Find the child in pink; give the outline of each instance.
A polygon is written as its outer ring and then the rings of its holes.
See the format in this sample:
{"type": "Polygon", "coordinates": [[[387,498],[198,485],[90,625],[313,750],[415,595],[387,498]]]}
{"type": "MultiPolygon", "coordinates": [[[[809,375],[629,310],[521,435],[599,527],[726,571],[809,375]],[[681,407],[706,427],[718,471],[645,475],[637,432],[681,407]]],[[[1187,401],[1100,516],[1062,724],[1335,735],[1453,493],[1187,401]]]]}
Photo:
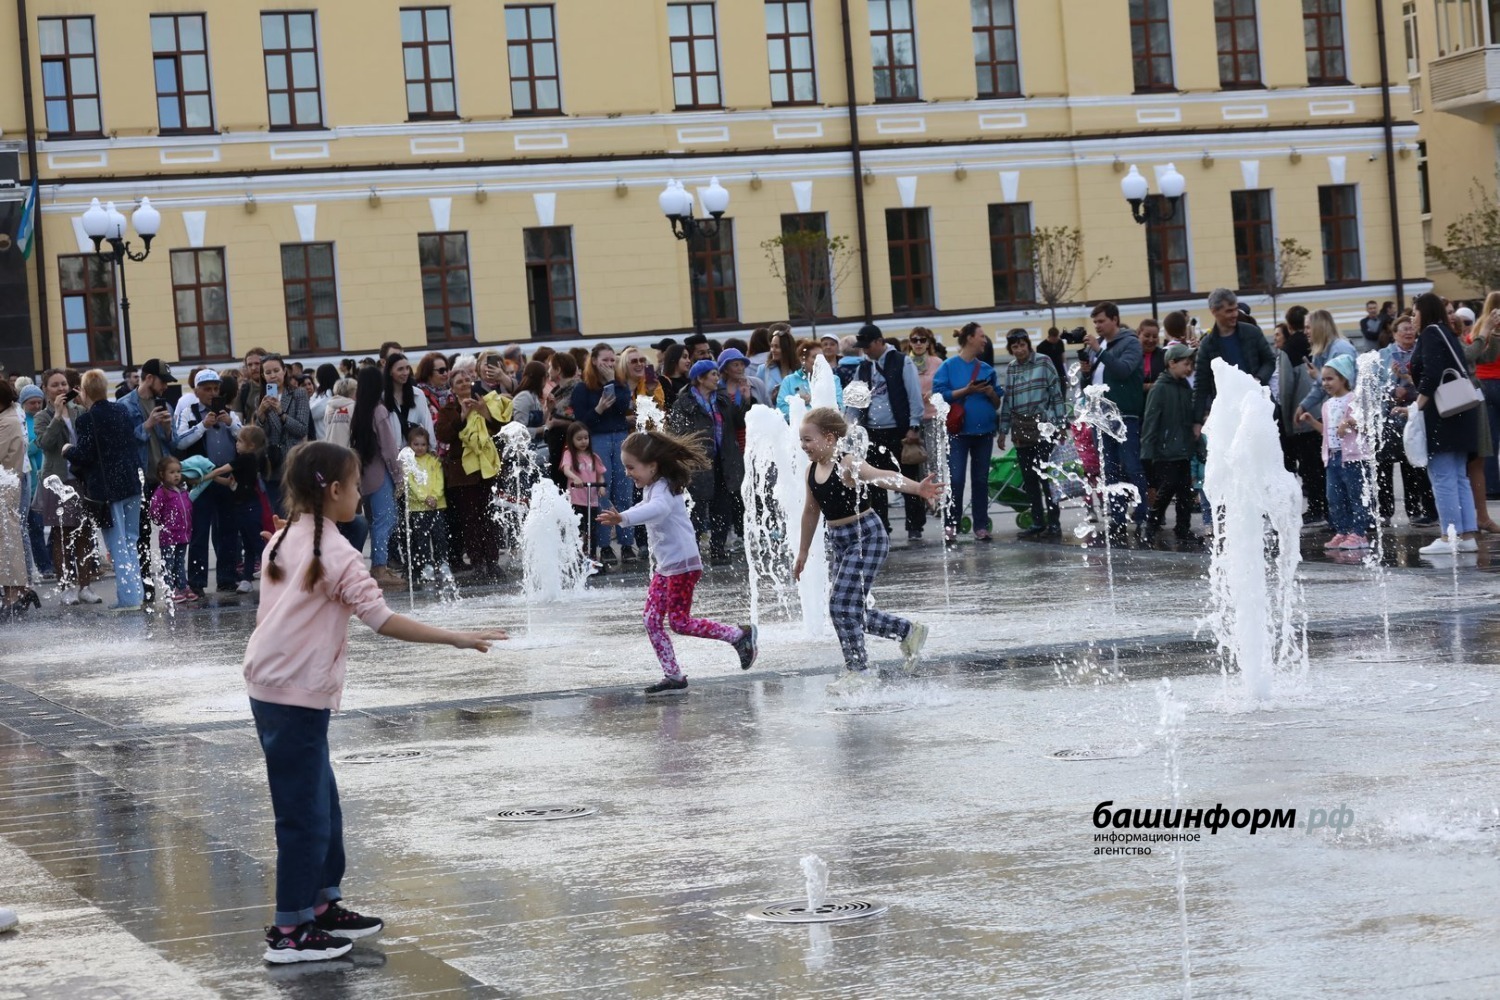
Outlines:
{"type": "Polygon", "coordinates": [[[176,458],[166,457],[159,462],[157,470],[159,486],[151,498],[149,512],[151,521],[159,526],[159,544],[165,580],[175,603],[184,603],[195,599],[195,595],[187,586],[185,567],[186,552],[192,536],[193,506],[189,491],[184,485],[181,464],[176,458]]]}
{"type": "Polygon", "coordinates": [[[599,532],[595,520],[604,491],[608,469],[603,460],[592,449],[589,428],[580,422],[574,422],[569,426],[559,466],[569,485],[569,500],[578,519],[585,550],[592,556],[597,550],[599,532]]]}

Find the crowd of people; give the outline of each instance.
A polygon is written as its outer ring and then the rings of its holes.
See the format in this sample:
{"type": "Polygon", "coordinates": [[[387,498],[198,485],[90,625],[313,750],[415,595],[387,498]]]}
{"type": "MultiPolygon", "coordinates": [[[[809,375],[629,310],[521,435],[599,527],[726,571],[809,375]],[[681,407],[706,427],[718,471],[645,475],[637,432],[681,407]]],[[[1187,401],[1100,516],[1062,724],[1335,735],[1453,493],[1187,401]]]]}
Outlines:
{"type": "MultiPolygon", "coordinates": [[[[1484,502],[1500,493],[1493,448],[1500,421],[1500,292],[1477,308],[1424,294],[1405,311],[1371,302],[1353,336],[1343,334],[1328,311],[1294,306],[1267,331],[1229,289],[1212,292],[1204,330],[1185,310],[1127,325],[1114,302],[1093,307],[1090,329],[1005,332],[1001,357],[983,326],[968,322],[948,340],[919,325],[898,339],[867,323],[856,334],[799,341],[785,322],[720,341],[700,334],[639,347],[508,348],[410,356],[394,341],[373,357],[310,365],[254,348],[234,367],[194,367],[178,375],[160,358],[127,370],[117,388],[100,370],[51,369],[37,377],[0,379],[0,585],[7,617],[40,605],[39,582],[55,580],[64,605],[102,603],[96,584],[112,569],[115,610],[131,611],[154,599],[192,605],[213,587],[222,597],[254,593],[263,534],[286,509],[281,475],[290,450],[313,439],[348,446],[360,458],[360,505],[339,531],[368,557],[374,578],[389,591],[436,578],[496,579],[511,537],[495,509],[525,503],[525,482],[507,481],[506,426],[519,426],[537,467],[566,491],[579,516],[585,545],[602,568],[643,560],[646,530],[603,515],[629,509],[642,495],[627,470],[623,446],[647,398],[660,412],[663,430],[702,441],[706,460],[688,479],[693,527],[711,566],[729,563],[742,519],[746,414],[756,404],[788,414],[794,397],[811,406],[814,363],[822,356],[835,374],[836,406],[868,432],[870,465],[915,482],[935,473],[949,487],[942,503],[908,492],[901,507],[906,539],[918,541],[936,516],[950,545],[967,530],[981,544],[994,539],[990,478],[995,457],[1013,447],[1025,497],[1023,538],[1060,535],[1058,469],[1069,469],[1108,501],[1092,512],[1117,544],[1156,545],[1173,506],[1176,545],[1196,546],[1214,525],[1200,514],[1204,424],[1216,394],[1211,361],[1220,358],[1268,386],[1288,470],[1303,484],[1306,525],[1329,528],[1334,549],[1366,546],[1376,519],[1393,525],[1398,472],[1407,524],[1454,531],[1427,547],[1432,553],[1470,549],[1480,531],[1497,531],[1484,502]],[[1485,405],[1450,417],[1428,412],[1426,468],[1409,461],[1400,433],[1413,407],[1425,408],[1454,369],[1475,380],[1485,405]],[[1375,446],[1358,436],[1351,407],[1359,353],[1377,351],[1384,435],[1375,446]],[[1124,434],[1104,434],[1071,422],[1092,385],[1118,409],[1124,434]],[[843,391],[856,381],[868,388],[868,405],[844,408],[843,391]],[[1364,476],[1374,466],[1376,509],[1367,509],[1364,476]],[[933,396],[949,404],[941,420],[933,396]]],[[[885,489],[872,491],[872,509],[888,532],[892,518],[885,489]]]]}

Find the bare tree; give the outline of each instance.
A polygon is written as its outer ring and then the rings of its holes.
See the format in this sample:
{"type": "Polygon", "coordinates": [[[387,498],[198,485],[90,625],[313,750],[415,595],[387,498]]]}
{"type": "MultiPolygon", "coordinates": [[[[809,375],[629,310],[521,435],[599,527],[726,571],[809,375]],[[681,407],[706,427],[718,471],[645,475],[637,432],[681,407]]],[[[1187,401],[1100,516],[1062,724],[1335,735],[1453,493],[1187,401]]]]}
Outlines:
{"type": "Polygon", "coordinates": [[[771,274],[784,287],[790,319],[804,319],[815,336],[818,318],[832,318],[833,295],[851,273],[857,254],[849,238],[842,235],[830,235],[820,229],[798,229],[764,241],[760,245],[765,254],[771,274]]]}
{"type": "Polygon", "coordinates": [[[1471,190],[1472,210],[1446,227],[1447,248],[1429,245],[1426,249],[1428,255],[1481,295],[1500,286],[1500,205],[1476,184],[1471,190]]]}
{"type": "Polygon", "coordinates": [[[1097,258],[1091,270],[1084,271],[1082,231],[1065,225],[1054,227],[1043,227],[1033,230],[1030,239],[1032,263],[1037,299],[1049,308],[1052,326],[1056,328],[1056,308],[1059,304],[1074,301],[1075,296],[1085,291],[1090,282],[1113,261],[1107,256],[1097,258]]]}
{"type": "Polygon", "coordinates": [[[1267,275],[1267,282],[1264,290],[1271,300],[1273,324],[1279,315],[1277,301],[1279,296],[1295,284],[1296,280],[1305,269],[1312,255],[1312,250],[1301,245],[1295,237],[1287,237],[1277,241],[1272,265],[1267,275]]]}

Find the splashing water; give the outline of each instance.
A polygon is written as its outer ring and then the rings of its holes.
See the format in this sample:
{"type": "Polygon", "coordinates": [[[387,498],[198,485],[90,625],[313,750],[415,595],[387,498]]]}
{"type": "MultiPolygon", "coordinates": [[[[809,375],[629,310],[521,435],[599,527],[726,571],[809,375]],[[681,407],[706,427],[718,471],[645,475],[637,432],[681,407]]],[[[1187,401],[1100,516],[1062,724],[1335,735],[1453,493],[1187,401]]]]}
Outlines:
{"type": "Polygon", "coordinates": [[[642,432],[650,430],[660,430],[665,428],[665,414],[655,401],[654,397],[637,395],[635,399],[636,421],[636,430],[642,432]]]}
{"type": "Polygon", "coordinates": [[[853,380],[845,388],[843,394],[843,403],[846,408],[863,410],[870,406],[872,399],[872,390],[868,384],[860,380],[853,380]]]}
{"type": "Polygon", "coordinates": [[[1299,562],[1302,494],[1296,478],[1285,470],[1270,395],[1257,380],[1221,359],[1213,360],[1217,396],[1203,430],[1209,440],[1204,490],[1214,514],[1216,533],[1210,566],[1211,608],[1203,622],[1213,631],[1225,671],[1237,665],[1249,697],[1260,703],[1272,697],[1278,675],[1299,680],[1307,673],[1307,652],[1296,625],[1301,589],[1295,577],[1299,562]]]}
{"type": "MultiPolygon", "coordinates": [[[[932,435],[935,446],[929,456],[929,470],[935,474],[941,490],[938,510],[945,536],[950,519],[954,519],[950,462],[950,439],[946,431],[946,423],[950,407],[940,393],[934,392],[929,400],[935,411],[934,421],[937,431],[932,435]]],[[[945,604],[951,608],[951,595],[949,579],[949,546],[944,544],[942,551],[945,597],[945,604]]],[[[972,489],[987,492],[987,483],[972,483],[972,489]]]]}
{"type": "MultiPolygon", "coordinates": [[[[1086,387],[1077,402],[1073,424],[1089,429],[1100,457],[1101,471],[1093,486],[1095,510],[1104,541],[1106,575],[1111,611],[1116,609],[1116,594],[1113,568],[1111,532],[1107,529],[1114,519],[1111,510],[1117,500],[1131,511],[1142,501],[1139,492],[1133,483],[1107,483],[1104,471],[1104,437],[1123,443],[1128,440],[1128,429],[1118,405],[1107,397],[1108,385],[1091,385],[1086,387]]],[[[1100,528],[1081,525],[1077,530],[1082,537],[1100,528]]]]}
{"type": "Polygon", "coordinates": [[[761,587],[763,580],[783,611],[788,613],[796,539],[790,536],[800,518],[807,461],[798,444],[796,431],[777,410],[756,404],[746,415],[746,440],[744,456],[744,476],[741,489],[745,513],[743,534],[747,564],[751,621],[759,624],[761,587]]]}
{"type": "MultiPolygon", "coordinates": [[[[1160,709],[1158,734],[1164,737],[1166,745],[1165,774],[1174,812],[1181,808],[1183,786],[1180,757],[1181,732],[1186,714],[1186,705],[1174,698],[1170,680],[1162,678],[1157,693],[1160,709]]],[[[1185,844],[1176,842],[1173,846],[1176,872],[1175,884],[1182,941],[1181,961],[1182,967],[1182,995],[1185,1000],[1192,1000],[1190,942],[1186,903],[1187,887],[1185,868],[1185,844]]]]}
{"type": "Polygon", "coordinates": [[[412,500],[408,487],[414,481],[419,485],[425,485],[427,478],[425,471],[419,466],[413,449],[409,446],[401,448],[396,458],[402,471],[402,490],[407,493],[403,506],[406,562],[408,581],[409,608],[415,610],[415,571],[416,560],[412,542],[411,512],[412,500]]]}
{"type": "Polygon", "coordinates": [[[1379,592],[1386,652],[1391,653],[1390,615],[1386,573],[1383,561],[1385,534],[1379,511],[1379,455],[1386,443],[1386,406],[1388,381],[1384,376],[1384,363],[1377,351],[1368,351],[1358,357],[1356,380],[1350,414],[1354,418],[1363,459],[1361,498],[1373,531],[1372,545],[1363,559],[1364,565],[1375,574],[1379,592]]]}
{"type": "Polygon", "coordinates": [[[75,488],[62,482],[60,478],[55,474],[45,478],[42,485],[57,496],[60,504],[65,503],[76,498],[78,494],[75,488]]]}
{"type": "Polygon", "coordinates": [[[805,878],[807,901],[807,911],[815,914],[827,899],[828,873],[828,864],[815,853],[801,858],[800,866],[805,878]]]}
{"type": "Polygon", "coordinates": [[[528,601],[538,603],[558,601],[585,593],[588,578],[593,568],[584,551],[577,516],[568,499],[549,478],[542,477],[532,485],[528,504],[521,527],[523,574],[522,591],[528,601]]]}

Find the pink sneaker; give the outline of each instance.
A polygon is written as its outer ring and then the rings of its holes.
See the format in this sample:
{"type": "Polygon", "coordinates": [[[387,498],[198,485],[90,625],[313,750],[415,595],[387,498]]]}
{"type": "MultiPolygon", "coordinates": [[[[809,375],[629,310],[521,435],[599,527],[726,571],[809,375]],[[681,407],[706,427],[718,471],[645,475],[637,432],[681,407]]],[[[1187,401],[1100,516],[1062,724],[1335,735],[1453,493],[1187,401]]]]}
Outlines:
{"type": "Polygon", "coordinates": [[[1323,547],[1326,550],[1331,550],[1344,548],[1344,543],[1347,536],[1342,534],[1336,534],[1326,542],[1323,547]]]}
{"type": "Polygon", "coordinates": [[[1343,543],[1340,547],[1346,550],[1356,550],[1369,548],[1369,542],[1365,536],[1356,534],[1346,534],[1343,543]]]}

